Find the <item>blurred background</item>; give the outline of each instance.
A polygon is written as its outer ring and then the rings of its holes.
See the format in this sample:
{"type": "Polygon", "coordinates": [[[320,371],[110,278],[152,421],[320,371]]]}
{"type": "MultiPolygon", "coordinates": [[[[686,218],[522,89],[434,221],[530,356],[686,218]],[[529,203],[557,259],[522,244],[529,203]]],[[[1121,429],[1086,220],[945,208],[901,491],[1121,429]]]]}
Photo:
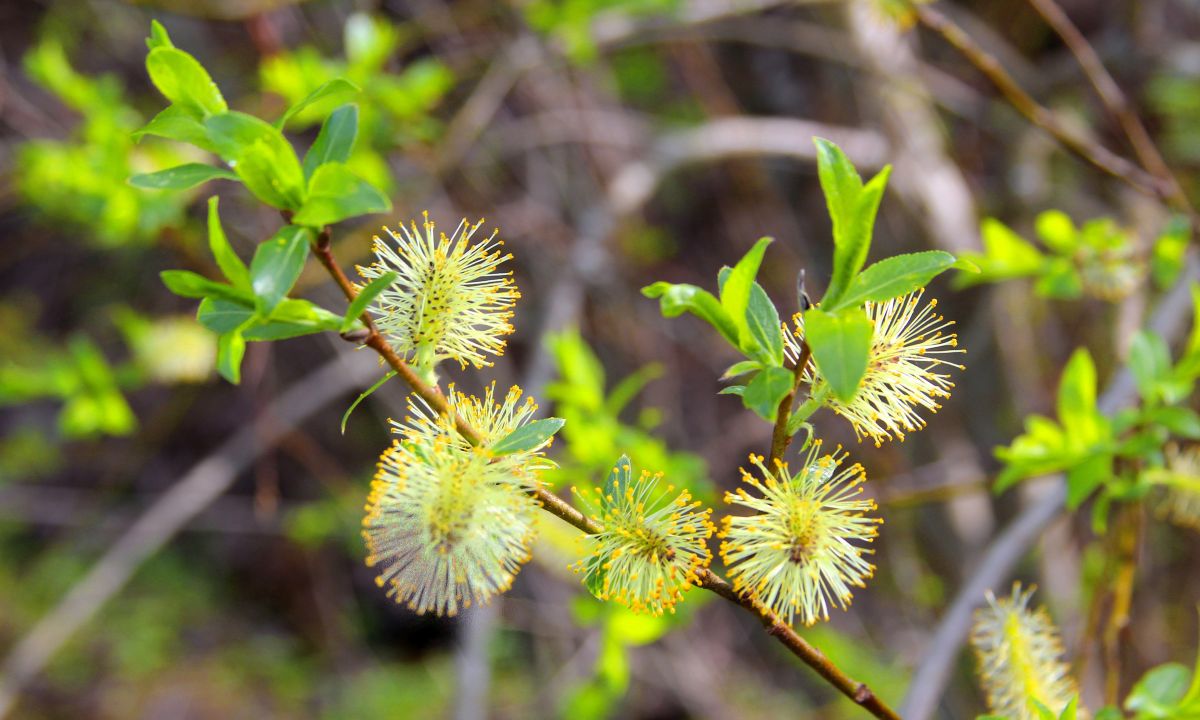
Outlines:
{"type": "MultiPolygon", "coordinates": [[[[243,258],[278,226],[278,217],[234,185],[217,182],[183,193],[136,190],[125,178],[195,159],[178,143],[130,135],[164,105],[144,74],[145,38],[153,18],[207,67],[235,108],[269,118],[339,74],[360,85],[361,132],[350,165],[392,196],[393,214],[335,228],[334,248],[345,269],[368,259],[371,235],[428,211],[442,227],[481,217],[506,240],[521,293],[510,350],[490,371],[447,374],[463,388],[519,383],[568,424],[555,447],[557,488],[594,482],[620,453],[717,503],[750,452],[765,452],[771,428],[720,390],[719,375],[736,357],[694,317],[666,321],[638,289],[659,279],[708,286],[761,235],[775,236],[760,278],[783,312],[795,312],[798,272],[818,298],[829,272],[833,243],[812,155],[814,134],[837,141],[865,174],[893,163],[871,259],[934,247],[958,253],[980,249],[980,220],[991,216],[1032,239],[1040,212],[1059,209],[1086,231],[1143,250],[1170,225],[1162,207],[1080,162],[1023,119],[946,43],[889,15],[889,3],[744,0],[378,0],[142,0],[41,0],[0,4],[0,659],[0,701],[15,718],[845,718],[866,716],[765,635],[752,615],[695,591],[672,618],[646,618],[594,601],[567,567],[578,551],[574,531],[547,515],[531,562],[505,597],[454,619],[419,617],[387,600],[364,564],[359,530],[368,484],[405,397],[390,383],[340,424],[350,402],[383,374],[376,361],[332,334],[250,346],[240,387],[215,377],[215,340],[157,278],[168,267],[214,272],[205,241],[204,199],[219,193],[224,227],[243,258]]],[[[1096,292],[1066,293],[1025,280],[960,290],[940,279],[931,290],[969,352],[955,392],[923,431],[876,449],[836,416],[818,414],[817,432],[864,464],[885,522],[875,546],[876,576],[850,609],[801,634],[896,706],[940,616],[993,537],[1040,491],[1036,483],[995,497],[993,447],[1011,441],[1026,414],[1051,412],[1060,367],[1075,346],[1089,345],[1107,377],[1158,291],[1137,251],[1106,267],[1096,292]]],[[[1063,1],[1063,6],[1115,75],[1190,192],[1200,159],[1200,6],[1191,0],[1063,1]]],[[[1062,42],[1026,2],[981,0],[937,5],[1079,132],[1124,153],[1123,139],[1062,42]]],[[[1150,527],[1124,659],[1128,682],[1156,663],[1194,656],[1200,555],[1193,533],[1150,527]]],[[[1016,573],[1038,584],[1093,699],[1102,683],[1083,617],[1103,563],[1086,514],[1054,523],[1016,573]]],[[[972,717],[983,708],[967,652],[961,653],[940,707],[940,718],[972,717]]],[[[339,292],[312,263],[297,291],[341,314],[339,292]]],[[[314,138],[320,114],[292,120],[287,133],[302,149],[314,138]]]]}

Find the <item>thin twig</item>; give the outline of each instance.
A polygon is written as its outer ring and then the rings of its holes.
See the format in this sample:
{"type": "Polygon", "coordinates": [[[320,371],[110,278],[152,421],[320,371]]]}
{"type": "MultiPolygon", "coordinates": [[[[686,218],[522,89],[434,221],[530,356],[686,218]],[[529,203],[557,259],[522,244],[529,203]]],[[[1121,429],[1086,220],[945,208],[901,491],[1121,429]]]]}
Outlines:
{"type": "Polygon", "coordinates": [[[1191,209],[1190,203],[1177,179],[1171,171],[1139,116],[1134,110],[1125,94],[1105,67],[1096,51],[1055,0],[1028,0],[1062,39],[1075,57],[1105,106],[1116,119],[1127,137],[1142,166],[1166,184],[1179,208],[1191,209]]]}
{"type": "Polygon", "coordinates": [[[801,353],[793,370],[793,383],[791,389],[779,404],[777,411],[777,416],[773,431],[768,467],[774,468],[777,462],[782,460],[792,440],[792,434],[788,432],[788,426],[795,399],[804,378],[805,369],[811,356],[811,349],[807,341],[801,340],[801,353]]]}
{"type": "Polygon", "coordinates": [[[1048,133],[1067,149],[1101,170],[1125,182],[1143,193],[1178,207],[1178,199],[1167,183],[1104,147],[1079,135],[1062,123],[1054,112],[1039,103],[1023,89],[995,58],[977,44],[952,20],[927,4],[913,3],[911,7],[919,21],[925,26],[938,34],[962,54],[996,86],[1014,108],[1035,125],[1048,133]]]}
{"type": "Polygon", "coordinates": [[[1138,547],[1141,534],[1142,507],[1141,503],[1129,503],[1121,508],[1117,521],[1115,546],[1116,572],[1112,579],[1112,602],[1103,635],[1105,691],[1105,704],[1114,706],[1119,704],[1121,679],[1120,642],[1122,634],[1130,622],[1130,610],[1137,567],[1138,547]]]}
{"type": "MultiPolygon", "coordinates": [[[[769,610],[761,606],[751,598],[737,593],[728,582],[708,569],[702,569],[698,574],[700,587],[715,593],[756,614],[762,621],[768,633],[841,692],[878,718],[900,720],[898,716],[863,683],[857,682],[844,673],[820,651],[805,641],[790,627],[769,610]]],[[[424,382],[375,329],[363,343],[377,352],[430,408],[439,414],[448,415],[453,412],[444,395],[435,387],[424,382]]],[[[532,493],[544,509],[576,528],[588,534],[596,534],[603,530],[602,526],[547,489],[539,487],[532,493]]],[[[328,246],[324,252],[318,251],[318,257],[342,290],[348,301],[352,302],[358,291],[334,261],[328,246]]],[[[482,440],[481,434],[456,413],[454,419],[458,432],[472,444],[478,445],[482,440]]]]}

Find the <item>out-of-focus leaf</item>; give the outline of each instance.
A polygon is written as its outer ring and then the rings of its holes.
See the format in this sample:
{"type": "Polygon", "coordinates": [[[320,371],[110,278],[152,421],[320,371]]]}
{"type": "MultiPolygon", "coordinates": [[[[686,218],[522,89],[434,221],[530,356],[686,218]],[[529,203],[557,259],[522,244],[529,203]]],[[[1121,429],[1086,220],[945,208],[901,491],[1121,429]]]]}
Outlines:
{"type": "Polygon", "coordinates": [[[128,181],[132,186],[148,189],[156,189],[179,190],[192,188],[205,182],[216,179],[238,180],[237,174],[225,169],[199,163],[187,163],[178,166],[151,173],[133,175],[128,181]]]}

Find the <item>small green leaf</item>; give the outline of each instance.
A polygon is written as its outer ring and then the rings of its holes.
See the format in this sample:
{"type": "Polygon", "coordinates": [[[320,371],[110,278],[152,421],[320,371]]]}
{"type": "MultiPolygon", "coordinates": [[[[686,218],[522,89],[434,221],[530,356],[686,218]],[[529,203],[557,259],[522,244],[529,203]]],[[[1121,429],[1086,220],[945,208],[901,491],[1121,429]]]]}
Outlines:
{"type": "Polygon", "coordinates": [[[338,329],[341,321],[340,317],[303,299],[283,299],[266,320],[258,315],[252,300],[241,301],[207,298],[199,306],[197,318],[202,325],[219,335],[241,327],[244,339],[248,341],[281,340],[338,329]]]}
{"type": "Polygon", "coordinates": [[[1048,210],[1039,214],[1035,221],[1035,231],[1049,249],[1060,255],[1069,256],[1074,253],[1079,244],[1079,233],[1068,215],[1060,210],[1048,210]]]}
{"type": "Polygon", "coordinates": [[[188,189],[214,179],[238,180],[237,175],[225,169],[199,163],[188,163],[152,173],[132,175],[128,181],[132,186],[148,189],[156,189],[177,190],[188,189]]]}
{"type": "Polygon", "coordinates": [[[1188,689],[1191,673],[1185,665],[1178,663],[1166,663],[1150,670],[1137,681],[1124,702],[1125,709],[1136,713],[1136,717],[1141,720],[1176,718],[1177,706],[1183,699],[1188,689]]]}
{"type": "Polygon", "coordinates": [[[215,297],[235,301],[241,301],[247,299],[246,295],[232,286],[210,280],[194,272],[181,270],[168,270],[160,272],[160,277],[168,289],[173,293],[182,297],[195,298],[215,297]]]}
{"type": "Polygon", "coordinates": [[[1075,509],[1100,486],[1113,477],[1113,457],[1106,453],[1099,452],[1085,457],[1067,471],[1067,506],[1071,509],[1075,509]]]}
{"type": "Polygon", "coordinates": [[[347,308],[339,332],[346,332],[350,330],[366,309],[377,296],[389,287],[399,274],[394,271],[389,271],[372,280],[367,286],[361,289],[347,308]]]}
{"type": "Polygon", "coordinates": [[[955,287],[965,287],[985,282],[993,282],[1037,275],[1042,268],[1045,258],[1037,248],[998,220],[986,217],[981,224],[980,230],[985,252],[981,254],[971,253],[963,255],[960,260],[966,259],[977,265],[980,271],[977,275],[960,274],[954,278],[955,287]]]}
{"type": "Polygon", "coordinates": [[[208,208],[208,234],[209,246],[218,266],[228,281],[237,289],[250,291],[251,287],[249,272],[245,264],[237,255],[229,243],[220,221],[218,209],[219,198],[214,196],[209,199],[208,208]]]}
{"type": "Polygon", "coordinates": [[[274,123],[275,127],[282,129],[292,117],[314,104],[320,102],[325,102],[328,106],[348,99],[360,92],[360,88],[352,82],[340,77],[324,83],[299,102],[292,106],[274,123]]]}
{"type": "Polygon", "coordinates": [[[778,312],[772,301],[760,285],[756,281],[751,287],[749,302],[745,314],[745,326],[748,332],[751,348],[750,354],[766,365],[782,366],[784,358],[783,349],[783,332],[778,312]]]}
{"type": "Polygon", "coordinates": [[[152,50],[158,47],[163,47],[170,48],[174,47],[164,26],[157,20],[152,20],[150,36],[146,39],[147,49],[152,50]]]}
{"type": "Polygon", "coordinates": [[[1129,365],[1141,397],[1147,404],[1155,404],[1159,398],[1159,384],[1169,380],[1172,368],[1169,348],[1163,338],[1151,332],[1142,330],[1135,333],[1130,346],[1129,365]]]}
{"type": "Polygon", "coordinates": [[[279,130],[259,118],[239,112],[229,112],[208,118],[204,123],[215,149],[256,197],[273,207],[284,209],[296,209],[302,204],[305,194],[303,171],[292,147],[279,130]]]}
{"type": "Polygon", "coordinates": [[[1150,422],[1158,424],[1165,428],[1173,435],[1183,438],[1195,440],[1200,439],[1200,415],[1190,408],[1178,406],[1156,408],[1147,413],[1147,418],[1150,422]]]}
{"type": "Polygon", "coordinates": [[[843,307],[856,307],[866,302],[880,302],[899,297],[925,286],[932,278],[953,266],[956,261],[952,254],[942,251],[926,251],[895,256],[875,263],[854,278],[846,292],[833,306],[823,303],[822,308],[828,312],[843,307]]]}
{"type": "Polygon", "coordinates": [[[245,340],[238,328],[221,335],[218,339],[218,355],[217,368],[220,375],[231,383],[236,385],[240,383],[240,369],[245,350],[245,340]]]}
{"type": "Polygon", "coordinates": [[[709,323],[734,347],[739,347],[737,327],[729,317],[720,303],[711,293],[689,284],[673,284],[660,281],[642,289],[642,294],[649,298],[660,298],[660,311],[664,317],[671,318],[690,312],[709,323]]]}
{"type": "Polygon", "coordinates": [[[1154,241],[1151,258],[1151,274],[1155,284],[1160,289],[1166,290],[1175,283],[1184,268],[1187,249],[1190,238],[1190,225],[1185,218],[1177,217],[1172,219],[1165,231],[1154,241]]]}
{"type": "Polygon", "coordinates": [[[391,209],[390,200],[374,187],[354,174],[344,163],[328,162],[319,166],[313,173],[308,185],[308,194],[303,204],[292,220],[297,224],[318,227],[331,224],[356,216],[387,211],[391,209]]]}
{"type": "Polygon", "coordinates": [[[611,508],[625,493],[631,482],[632,476],[631,462],[628,456],[623,454],[614,465],[604,485],[601,489],[601,503],[606,508],[611,508]]]}
{"type": "Polygon", "coordinates": [[[216,147],[209,138],[206,128],[202,122],[177,105],[171,105],[159,113],[147,124],[132,134],[135,141],[139,141],[145,134],[188,143],[207,151],[216,153],[216,147]]]}
{"type": "Polygon", "coordinates": [[[342,417],[340,425],[341,434],[344,435],[348,419],[351,414],[361,402],[367,398],[386,383],[390,379],[396,375],[398,371],[392,370],[384,375],[384,376],[356,398],[347,409],[342,417]]]}
{"type": "Polygon", "coordinates": [[[1064,370],[1059,387],[1057,399],[1058,418],[1064,429],[1068,438],[1080,447],[1086,447],[1095,441],[1099,436],[1098,426],[1099,418],[1096,406],[1096,394],[1097,380],[1095,367],[1089,352],[1084,347],[1075,351],[1064,370]]]}
{"type": "Polygon", "coordinates": [[[720,379],[724,380],[728,380],[750,372],[760,370],[763,366],[760,362],[753,360],[744,360],[736,363],[727,368],[720,379]]]}
{"type": "Polygon", "coordinates": [[[783,399],[792,390],[794,377],[792,372],[782,367],[767,367],[755,375],[746,386],[742,396],[745,406],[753,411],[768,422],[775,422],[779,406],[783,399]]]}
{"type": "Polygon", "coordinates": [[[150,50],[146,59],[146,68],[154,85],[168,100],[196,118],[200,119],[226,112],[228,107],[219,90],[203,66],[191,55],[179,49],[160,45],[150,50]]]}
{"type": "Polygon", "coordinates": [[[565,420],[558,418],[547,418],[522,425],[500,440],[491,449],[494,455],[502,455],[532,451],[541,447],[551,439],[565,424],[565,420]]]}
{"type": "Polygon", "coordinates": [[[844,309],[835,313],[828,313],[814,307],[805,313],[805,333],[816,365],[835,395],[844,402],[850,402],[854,397],[867,368],[874,325],[864,311],[857,308],[844,309]]]}
{"type": "Polygon", "coordinates": [[[743,339],[742,345],[745,350],[749,345],[748,330],[745,319],[751,291],[766,248],[774,239],[764,236],[746,253],[725,277],[719,288],[720,302],[726,314],[739,329],[739,338],[743,339]]]}
{"type": "Polygon", "coordinates": [[[358,118],[358,107],[352,104],[336,109],[324,122],[316,139],[304,157],[303,168],[305,179],[311,178],[317,167],[329,162],[346,162],[349,158],[357,136],[358,118]]]}
{"type": "Polygon", "coordinates": [[[250,266],[251,283],[262,316],[268,316],[291,289],[302,271],[307,258],[312,234],[309,229],[291,225],[282,228],[271,238],[259,245],[250,266]]]}
{"type": "Polygon", "coordinates": [[[745,385],[737,384],[739,385],[733,385],[727,386],[718,391],[718,394],[723,395],[729,395],[744,396],[746,389],[745,385]]]}

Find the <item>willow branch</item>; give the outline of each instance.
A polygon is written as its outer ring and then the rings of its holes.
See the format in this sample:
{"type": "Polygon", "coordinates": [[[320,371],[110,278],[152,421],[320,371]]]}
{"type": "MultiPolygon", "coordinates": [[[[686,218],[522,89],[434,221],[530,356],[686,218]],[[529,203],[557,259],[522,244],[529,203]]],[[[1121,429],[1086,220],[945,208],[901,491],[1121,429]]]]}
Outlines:
{"type": "Polygon", "coordinates": [[[795,399],[803,380],[805,370],[811,355],[811,349],[806,341],[801,341],[801,352],[793,371],[793,384],[791,389],[781,401],[777,411],[777,416],[773,431],[768,467],[775,467],[776,461],[780,461],[790,445],[792,438],[792,434],[788,432],[788,426],[795,399]]]}
{"type": "Polygon", "coordinates": [[[1054,112],[1039,103],[1027,93],[993,56],[974,42],[963,29],[946,16],[929,5],[914,3],[910,5],[917,18],[924,26],[937,33],[964,56],[993,83],[1015,109],[1036,126],[1044,130],[1067,149],[1104,172],[1125,182],[1143,193],[1184,210],[1169,183],[1147,172],[1135,164],[1100,145],[1081,136],[1062,123],[1054,112]]]}
{"type": "MultiPolygon", "coordinates": [[[[705,567],[698,572],[698,587],[711,591],[757,615],[770,635],[842,693],[876,717],[888,720],[899,720],[899,716],[874,694],[868,686],[849,677],[818,649],[808,643],[774,613],[760,605],[751,598],[737,593],[728,582],[705,567]]],[[[453,411],[444,395],[435,387],[425,382],[395,351],[372,323],[366,327],[369,334],[362,343],[376,352],[410,387],[414,393],[440,414],[450,415],[453,411]]],[[[532,493],[545,510],[587,534],[598,534],[604,527],[546,488],[539,487],[532,493]]],[[[352,302],[359,292],[333,259],[327,227],[318,238],[314,253],[341,289],[348,302],[352,302]]],[[[454,414],[453,419],[460,434],[474,446],[482,442],[482,435],[459,415],[454,414]]]]}
{"type": "Polygon", "coordinates": [[[1109,112],[1115,117],[1128,139],[1141,165],[1165,184],[1180,207],[1189,208],[1190,204],[1178,181],[1169,168],[1145,126],[1120,87],[1105,67],[1096,51],[1055,0],[1028,0],[1031,4],[1062,39],[1076,59],[1109,112]]]}

